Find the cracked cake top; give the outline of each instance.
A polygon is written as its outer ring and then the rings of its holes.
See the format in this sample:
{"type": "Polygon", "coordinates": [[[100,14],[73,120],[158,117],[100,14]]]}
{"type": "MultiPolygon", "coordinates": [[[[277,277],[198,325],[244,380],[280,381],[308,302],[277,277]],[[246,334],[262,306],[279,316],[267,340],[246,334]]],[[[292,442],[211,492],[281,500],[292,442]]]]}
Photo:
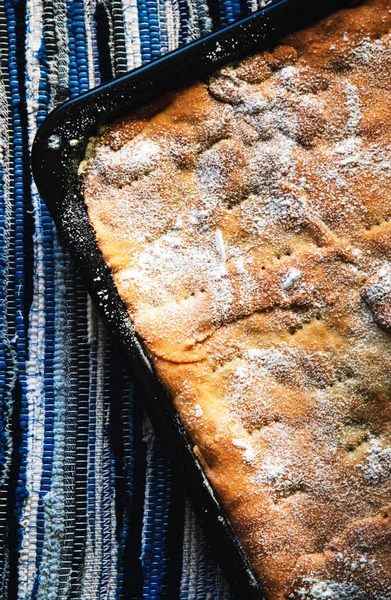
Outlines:
{"type": "Polygon", "coordinates": [[[102,253],[111,268],[116,286],[193,442],[197,454],[271,600],[389,600],[391,596],[391,432],[391,35],[391,8],[388,0],[369,0],[288,37],[269,52],[262,52],[226,67],[205,82],[194,83],[105,128],[91,143],[81,170],[85,202],[102,253]]]}

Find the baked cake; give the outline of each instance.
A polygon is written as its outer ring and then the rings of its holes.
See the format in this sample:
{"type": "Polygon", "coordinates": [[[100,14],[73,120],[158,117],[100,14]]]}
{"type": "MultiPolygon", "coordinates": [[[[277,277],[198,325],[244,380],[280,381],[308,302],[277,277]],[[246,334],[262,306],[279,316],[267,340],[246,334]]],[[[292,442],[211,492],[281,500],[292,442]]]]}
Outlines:
{"type": "Polygon", "coordinates": [[[268,600],[391,600],[391,50],[391,1],[369,0],[288,37],[269,52],[262,52],[224,68],[205,82],[195,83],[104,129],[91,143],[81,170],[85,201],[101,252],[112,271],[114,281],[164,385],[168,389],[208,477],[262,583],[268,600]]]}

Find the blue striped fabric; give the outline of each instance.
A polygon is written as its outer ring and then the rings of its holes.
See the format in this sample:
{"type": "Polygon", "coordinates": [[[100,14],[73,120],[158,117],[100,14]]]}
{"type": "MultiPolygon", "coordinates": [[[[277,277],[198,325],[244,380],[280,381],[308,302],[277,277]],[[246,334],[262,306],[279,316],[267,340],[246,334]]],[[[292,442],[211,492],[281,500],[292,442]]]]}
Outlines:
{"type": "Polygon", "coordinates": [[[37,191],[29,170],[29,151],[36,131],[48,112],[60,102],[240,18],[258,6],[255,0],[154,0],[2,0],[0,10],[0,598],[24,600],[104,600],[124,598],[136,600],[229,600],[230,592],[222,574],[210,556],[208,546],[171,466],[142,411],[142,390],[135,389],[130,376],[123,370],[66,252],[62,247],[48,212],[37,191]]]}

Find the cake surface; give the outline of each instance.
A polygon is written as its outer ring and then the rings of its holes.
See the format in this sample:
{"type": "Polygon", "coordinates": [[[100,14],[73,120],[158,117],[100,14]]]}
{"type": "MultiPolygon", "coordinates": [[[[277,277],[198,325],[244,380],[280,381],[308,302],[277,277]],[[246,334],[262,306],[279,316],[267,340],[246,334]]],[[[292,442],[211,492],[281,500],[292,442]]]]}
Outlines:
{"type": "Polygon", "coordinates": [[[206,82],[195,83],[104,129],[91,144],[81,171],[85,201],[101,252],[111,268],[115,284],[193,442],[197,454],[270,600],[391,600],[391,34],[391,3],[387,0],[368,0],[287,37],[270,52],[263,52],[224,68],[206,82]]]}

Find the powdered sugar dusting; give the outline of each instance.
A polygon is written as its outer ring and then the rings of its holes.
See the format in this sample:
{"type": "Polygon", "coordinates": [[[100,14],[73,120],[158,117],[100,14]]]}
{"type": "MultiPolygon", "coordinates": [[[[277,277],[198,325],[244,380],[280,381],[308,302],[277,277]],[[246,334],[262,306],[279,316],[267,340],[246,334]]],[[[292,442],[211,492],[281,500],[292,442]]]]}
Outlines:
{"type": "Polygon", "coordinates": [[[301,271],[293,267],[293,268],[289,269],[286,274],[281,284],[281,286],[283,290],[287,290],[289,289],[297,283],[300,279],[302,275],[301,271]]]}
{"type": "Polygon", "coordinates": [[[360,96],[357,86],[347,83],[345,87],[346,100],[345,104],[348,111],[347,129],[348,135],[354,135],[357,133],[358,127],[362,118],[360,96]]]}
{"type": "Polygon", "coordinates": [[[232,439],[232,444],[237,448],[244,450],[243,457],[244,461],[248,463],[250,463],[254,460],[255,456],[255,452],[254,450],[248,441],[240,439],[232,439]]]}
{"type": "Polygon", "coordinates": [[[383,302],[391,293],[391,268],[387,265],[383,265],[379,271],[376,280],[368,291],[367,297],[370,304],[376,306],[383,302]]]}
{"type": "Polygon", "coordinates": [[[224,265],[226,260],[226,255],[223,237],[222,233],[220,229],[217,229],[215,234],[216,236],[216,245],[219,256],[220,255],[221,261],[224,265]]]}
{"type": "Polygon", "coordinates": [[[329,581],[318,581],[309,579],[305,582],[310,585],[309,589],[302,587],[298,592],[298,597],[304,600],[364,600],[364,597],[358,586],[353,583],[337,583],[329,581]]]}
{"type": "Polygon", "coordinates": [[[200,405],[196,403],[194,413],[197,418],[199,418],[203,416],[203,411],[200,405]]]}
{"type": "Polygon", "coordinates": [[[372,437],[369,441],[369,446],[365,458],[365,463],[359,466],[362,470],[366,481],[374,486],[389,480],[391,476],[391,446],[389,445],[384,446],[380,440],[372,437]]]}
{"type": "Polygon", "coordinates": [[[146,139],[135,142],[137,143],[130,142],[124,146],[114,154],[105,146],[97,150],[96,158],[97,164],[101,163],[104,167],[108,177],[114,180],[118,178],[125,178],[125,182],[130,181],[139,176],[152,170],[158,163],[161,152],[159,145],[154,141],[146,139]],[[110,170],[106,169],[107,165],[110,165],[110,170]]]}

